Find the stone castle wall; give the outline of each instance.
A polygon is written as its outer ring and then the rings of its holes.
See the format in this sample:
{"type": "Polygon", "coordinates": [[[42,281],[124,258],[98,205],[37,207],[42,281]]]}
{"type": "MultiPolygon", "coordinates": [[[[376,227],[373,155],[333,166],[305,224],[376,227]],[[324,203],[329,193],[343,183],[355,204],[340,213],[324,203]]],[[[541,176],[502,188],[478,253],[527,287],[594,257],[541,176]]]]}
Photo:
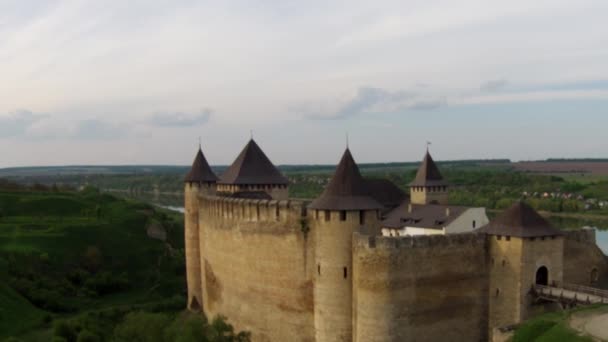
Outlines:
{"type": "Polygon", "coordinates": [[[595,229],[581,229],[579,230],[565,231],[564,244],[564,254],[563,261],[564,265],[563,276],[563,281],[566,283],[592,286],[596,286],[599,282],[602,285],[608,285],[608,279],[605,279],[608,272],[608,262],[606,257],[596,243],[595,229]],[[592,274],[597,269],[597,282],[594,282],[592,274]]]}
{"type": "Polygon", "coordinates": [[[313,298],[312,273],[315,269],[314,254],[314,236],[309,227],[305,214],[305,204],[297,201],[270,201],[201,196],[199,216],[203,298],[204,311],[210,317],[220,314],[227,316],[236,329],[252,331],[253,341],[314,341],[313,298]]]}
{"type": "MultiPolygon", "coordinates": [[[[364,341],[486,341],[491,328],[526,318],[521,284],[531,284],[539,262],[550,269],[550,281],[561,282],[559,269],[563,267],[563,282],[591,286],[594,269],[600,278],[608,273],[608,261],[595,242],[594,230],[566,231],[564,238],[534,241],[525,249],[520,238],[507,239],[471,233],[412,237],[383,237],[354,232],[351,245],[345,235],[351,227],[361,226],[359,212],[348,212],[343,220],[338,212],[331,212],[327,222],[323,212],[306,211],[304,202],[239,199],[202,195],[197,197],[199,230],[198,235],[199,271],[192,271],[193,263],[188,264],[188,282],[197,293],[196,283],[201,283],[203,311],[211,318],[219,314],[227,316],[236,329],[251,331],[254,341],[329,341],[333,340],[364,341]],[[563,250],[563,266],[552,261],[561,259],[552,254],[563,250]],[[344,318],[351,313],[352,324],[344,324],[344,318]],[[333,336],[332,330],[343,332],[333,336]],[[325,318],[332,312],[336,317],[325,318]],[[351,326],[352,336],[346,331],[351,326]]],[[[193,226],[191,211],[186,209],[187,227],[193,226]]],[[[377,224],[371,211],[364,221],[377,224]]],[[[188,247],[196,240],[192,234],[188,247]]],[[[188,209],[197,202],[187,203],[188,209]]]]}
{"type": "Polygon", "coordinates": [[[357,233],[353,239],[353,283],[353,341],[482,341],[487,339],[487,306],[488,281],[486,253],[487,241],[485,236],[471,233],[465,234],[406,237],[392,237],[370,236],[357,233]]]}

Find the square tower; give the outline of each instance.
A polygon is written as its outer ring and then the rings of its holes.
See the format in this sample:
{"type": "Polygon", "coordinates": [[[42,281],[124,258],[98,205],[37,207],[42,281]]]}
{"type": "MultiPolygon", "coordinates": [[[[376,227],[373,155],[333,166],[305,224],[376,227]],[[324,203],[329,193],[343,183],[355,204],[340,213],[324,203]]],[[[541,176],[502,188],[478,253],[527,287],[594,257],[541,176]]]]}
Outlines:
{"type": "Polygon", "coordinates": [[[537,286],[558,286],[562,284],[563,276],[563,237],[561,232],[553,227],[533,209],[524,203],[518,202],[487,225],[478,230],[488,235],[489,243],[489,302],[489,325],[490,333],[492,329],[520,323],[530,317],[530,310],[533,303],[533,289],[537,286]]]}
{"type": "Polygon", "coordinates": [[[412,204],[418,204],[422,205],[433,204],[448,205],[448,194],[449,186],[444,180],[437,166],[433,160],[428,150],[417,172],[415,179],[410,184],[410,196],[412,204]]]}

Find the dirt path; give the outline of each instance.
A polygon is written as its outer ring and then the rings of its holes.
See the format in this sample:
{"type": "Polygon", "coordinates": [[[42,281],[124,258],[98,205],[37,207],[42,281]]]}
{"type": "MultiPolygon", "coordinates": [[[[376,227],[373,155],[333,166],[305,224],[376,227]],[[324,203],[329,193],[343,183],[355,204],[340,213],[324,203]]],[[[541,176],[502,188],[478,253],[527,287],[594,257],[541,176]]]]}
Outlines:
{"type": "Polygon", "coordinates": [[[576,313],[570,319],[570,327],[586,335],[591,337],[596,341],[608,341],[608,313],[604,308],[604,310],[576,313]]]}

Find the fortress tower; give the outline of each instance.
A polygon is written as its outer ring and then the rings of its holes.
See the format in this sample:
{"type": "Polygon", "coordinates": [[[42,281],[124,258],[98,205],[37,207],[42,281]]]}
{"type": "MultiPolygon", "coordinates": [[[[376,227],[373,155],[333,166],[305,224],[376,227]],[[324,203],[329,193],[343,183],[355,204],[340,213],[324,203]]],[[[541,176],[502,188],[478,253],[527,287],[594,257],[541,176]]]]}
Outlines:
{"type": "Polygon", "coordinates": [[[221,175],[217,190],[222,193],[233,197],[284,200],[288,199],[288,180],[273,164],[253,139],[251,139],[229,168],[221,175]]]}
{"type": "Polygon", "coordinates": [[[202,302],[201,281],[200,247],[199,240],[199,194],[206,194],[213,195],[216,191],[216,183],[218,179],[211,169],[200,147],[200,145],[191,169],[185,178],[185,187],[184,191],[185,195],[185,242],[188,297],[188,309],[196,311],[201,309],[202,302]]]}
{"type": "Polygon", "coordinates": [[[315,235],[315,259],[317,263],[314,275],[314,325],[316,341],[352,341],[353,322],[352,309],[353,302],[352,273],[352,244],[353,232],[361,228],[368,231],[372,231],[379,228],[378,216],[382,205],[369,195],[369,191],[348,148],[344,153],[333,177],[321,196],[313,201],[308,207],[312,216],[313,231],[315,235]]]}
{"type": "Polygon", "coordinates": [[[415,179],[410,184],[410,193],[411,203],[423,205],[430,204],[435,204],[448,205],[448,184],[444,180],[437,166],[433,160],[428,150],[417,172],[415,179]]]}
{"type": "Polygon", "coordinates": [[[561,285],[563,277],[563,256],[564,244],[563,233],[553,227],[533,209],[523,202],[518,202],[487,225],[478,230],[488,235],[489,244],[489,327],[501,327],[519,323],[528,318],[532,298],[531,290],[534,285],[561,285]]]}

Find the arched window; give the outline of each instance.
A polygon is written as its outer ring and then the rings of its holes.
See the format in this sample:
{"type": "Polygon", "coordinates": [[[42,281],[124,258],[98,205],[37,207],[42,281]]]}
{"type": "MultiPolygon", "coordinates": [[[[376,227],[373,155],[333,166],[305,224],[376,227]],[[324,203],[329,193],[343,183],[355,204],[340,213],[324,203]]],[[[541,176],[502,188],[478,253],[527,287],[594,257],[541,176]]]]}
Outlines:
{"type": "Polygon", "coordinates": [[[597,268],[593,268],[591,271],[590,278],[590,284],[593,285],[597,285],[597,284],[599,281],[599,273],[597,268]]]}
{"type": "Polygon", "coordinates": [[[474,219],[472,222],[472,228],[475,229],[476,227],[476,222],[474,219]]]}
{"type": "Polygon", "coordinates": [[[348,275],[348,271],[347,267],[344,267],[343,270],[343,275],[344,279],[347,279],[348,275]]]}

